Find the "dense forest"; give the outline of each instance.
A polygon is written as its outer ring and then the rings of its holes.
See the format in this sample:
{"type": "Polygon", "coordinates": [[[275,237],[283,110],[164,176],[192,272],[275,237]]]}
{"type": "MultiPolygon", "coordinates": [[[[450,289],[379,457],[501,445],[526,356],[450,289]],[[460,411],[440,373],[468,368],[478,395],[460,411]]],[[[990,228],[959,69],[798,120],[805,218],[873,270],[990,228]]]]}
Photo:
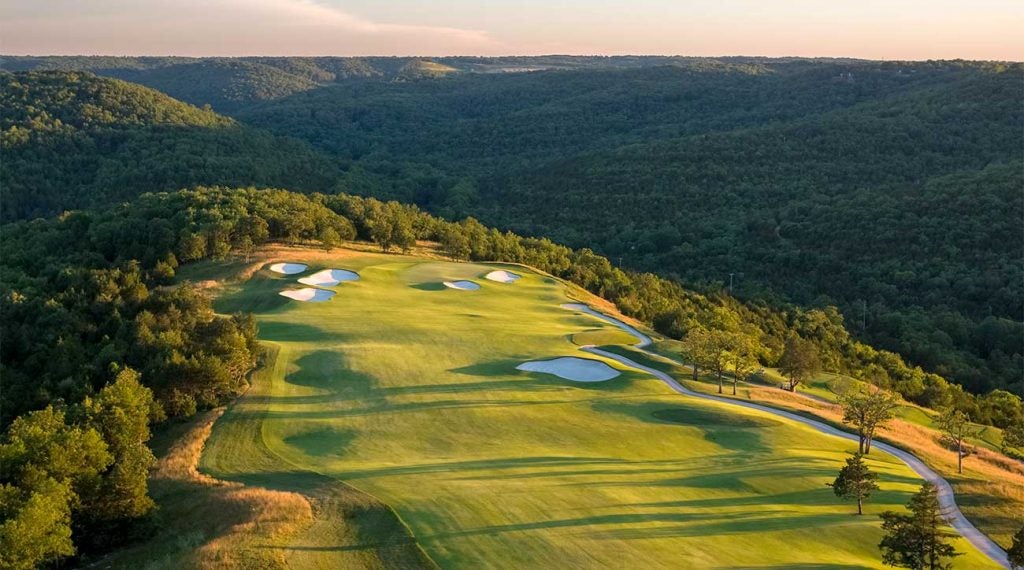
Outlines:
{"type": "Polygon", "coordinates": [[[583,71],[494,76],[461,75],[441,81],[398,84],[352,83],[315,90],[237,113],[247,123],[305,139],[338,157],[346,165],[345,191],[412,202],[450,218],[472,214],[490,224],[600,252],[631,267],[675,277],[705,292],[730,285],[740,298],[839,306],[858,336],[980,392],[999,386],[1024,391],[1024,272],[1021,133],[1024,128],[1024,68],[1020,64],[688,61],[670,66],[601,72],[583,71]]]}
{"type": "MultiPolygon", "coordinates": [[[[485,74],[548,70],[590,70],[632,69],[692,61],[693,58],[650,56],[601,56],[481,57],[459,56],[433,58],[393,57],[251,57],[228,58],[65,56],[0,56],[0,71],[84,71],[146,85],[186,102],[199,106],[210,104],[218,112],[231,113],[256,103],[275,100],[326,85],[350,82],[400,82],[439,78],[458,73],[485,74]]],[[[759,58],[730,58],[739,61],[751,61],[759,58]]]]}
{"type": "Polygon", "coordinates": [[[1024,248],[1019,247],[1024,217],[1022,143],[1024,66],[1010,63],[922,62],[738,58],[399,58],[4,58],[4,69],[85,69],[146,83],[192,102],[227,110],[245,135],[225,165],[197,146],[175,146],[177,168],[166,171],[154,163],[137,169],[133,153],[115,163],[118,176],[92,175],[72,167],[70,176],[90,176],[73,195],[95,201],[60,201],[67,184],[55,189],[21,172],[74,162],[92,164],[93,148],[52,153],[26,145],[22,171],[3,166],[30,205],[4,208],[7,220],[81,205],[126,198],[144,189],[173,189],[191,184],[251,184],[375,196],[414,204],[452,220],[472,215],[491,225],[596,251],[628,267],[671,277],[707,294],[729,288],[738,299],[771,305],[837,306],[855,336],[981,393],[1000,387],[1024,394],[1024,248]],[[297,146],[291,137],[305,140],[320,152],[297,146]]]}
{"type": "Polygon", "coordinates": [[[194,107],[142,86],[83,73],[35,72],[23,74],[0,73],[0,187],[0,218],[7,220],[53,215],[72,208],[114,203],[154,190],[174,190],[194,184],[251,184],[286,185],[305,191],[325,191],[335,183],[339,172],[334,163],[301,141],[268,134],[208,110],[194,107]]]}

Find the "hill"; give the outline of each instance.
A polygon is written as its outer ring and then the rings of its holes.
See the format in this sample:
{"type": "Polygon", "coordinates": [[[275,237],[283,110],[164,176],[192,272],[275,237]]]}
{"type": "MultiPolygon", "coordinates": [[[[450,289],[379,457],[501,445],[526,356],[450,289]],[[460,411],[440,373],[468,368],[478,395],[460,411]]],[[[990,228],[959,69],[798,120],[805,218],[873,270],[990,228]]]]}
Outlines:
{"type": "MultiPolygon", "coordinates": [[[[210,85],[243,123],[158,129],[161,137],[196,138],[198,143],[151,145],[152,128],[137,123],[119,129],[13,147],[3,169],[13,197],[3,215],[9,219],[127,198],[140,189],[176,188],[191,182],[281,185],[317,190],[332,188],[412,202],[451,218],[473,214],[492,224],[597,250],[631,266],[677,277],[706,292],[735,284],[731,292],[746,300],[819,306],[838,305],[855,334],[980,393],[999,387],[1024,392],[1021,252],[1014,246],[1024,209],[1017,191],[1021,180],[1019,64],[873,62],[750,58],[546,58],[249,58],[4,58],[5,67],[89,67],[104,73],[143,76],[198,100],[211,98],[210,85]],[[445,81],[394,81],[409,67],[455,68],[445,81]],[[252,126],[306,140],[334,156],[333,164],[295,143],[252,131],[252,126]],[[95,160],[99,150],[117,149],[114,162],[95,160]],[[118,138],[141,128],[128,145],[118,138]]],[[[7,104],[24,121],[24,100],[7,104]]]]}
{"type": "Polygon", "coordinates": [[[837,304],[856,333],[979,392],[1001,387],[1024,393],[1022,253],[1018,246],[1024,211],[1019,189],[1024,173],[1020,160],[1024,65],[953,62],[858,62],[724,59],[672,61],[668,66],[494,75],[462,74],[442,82],[341,84],[299,94],[237,113],[244,122],[311,141],[348,164],[346,190],[412,202],[452,218],[471,214],[491,224],[594,249],[632,267],[675,276],[704,291],[726,287],[732,273],[733,293],[746,299],[818,305],[837,304]]]}
{"type": "MultiPolygon", "coordinates": [[[[556,384],[515,371],[520,364],[580,355],[579,342],[623,342],[620,332],[558,306],[575,298],[612,310],[598,292],[630,314],[667,331],[700,325],[756,343],[763,362],[777,365],[785,338],[804,337],[831,369],[847,370],[862,379],[882,370],[915,402],[954,400],[975,418],[1020,423],[1020,401],[1004,393],[976,399],[936,377],[850,339],[831,312],[794,310],[791,314],[740,304],[728,296],[703,296],[651,275],[623,272],[593,253],[489,229],[472,220],[449,223],[407,206],[350,196],[310,196],[275,190],[213,188],[145,195],[128,204],[3,226],[0,236],[0,308],[5,316],[0,417],[7,429],[0,450],[13,464],[0,478],[13,491],[6,516],[38,541],[15,542],[0,523],[0,537],[11,557],[33,555],[44,537],[46,555],[96,557],[128,542],[144,554],[210,556],[223,546],[242,567],[291,557],[419,560],[421,551],[445,561],[472,560],[476,549],[496,555],[510,549],[527,561],[551,559],[548,537],[573,541],[573,556],[612,556],[596,542],[626,540],[601,534],[639,524],[665,529],[646,556],[631,542],[619,545],[633,556],[660,558],[698,537],[750,531],[727,522],[728,501],[766,500],[789,514],[751,521],[761,536],[806,543],[805,558],[821,556],[804,523],[837,524],[832,539],[850,560],[869,561],[878,528],[831,516],[823,466],[839,461],[845,449],[807,429],[752,423],[712,404],[677,402],[664,385],[606,360],[623,377],[606,384],[556,384]],[[206,459],[197,458],[212,420],[208,415],[177,444],[164,444],[151,487],[156,511],[146,489],[148,430],[134,429],[126,448],[118,437],[127,426],[99,423],[106,431],[92,436],[93,421],[182,419],[233,400],[253,381],[253,390],[215,427],[206,459]],[[653,503],[678,486],[697,489],[691,500],[704,501],[709,488],[729,488],[727,500],[704,514],[723,520],[706,526],[682,505],[665,505],[667,516],[604,515],[597,506],[632,495],[653,503]],[[567,496],[588,514],[573,519],[536,519],[529,496],[549,496],[548,480],[564,491],[577,477],[585,484],[567,496]],[[774,471],[748,477],[719,462],[722,453],[744,463],[785,460],[795,496],[769,482],[781,480],[774,471]],[[58,462],[69,444],[105,445],[121,453],[99,467],[58,462]],[[575,465],[526,460],[519,466],[492,464],[495,457],[559,457],[558,445],[613,460],[575,465]],[[333,249],[341,240],[370,239],[382,249],[417,250],[416,239],[438,243],[415,257],[333,249]],[[502,495],[519,523],[480,508],[474,494],[499,482],[510,486],[502,495]],[[691,449],[709,477],[679,481],[681,449],[691,449]],[[415,496],[442,469],[459,473],[450,492],[415,496]],[[356,270],[359,280],[327,286],[319,269],[356,270]],[[68,514],[56,520],[32,518],[40,501],[68,514]],[[302,274],[283,277],[267,264],[300,261],[302,274]],[[272,240],[320,246],[287,251],[258,249],[272,240]],[[96,508],[131,492],[133,511],[96,508]],[[539,429],[520,439],[507,433],[510,420],[539,429]],[[202,511],[209,514],[199,522],[159,519],[202,511]],[[97,412],[97,402],[112,409],[134,402],[125,414],[97,412]],[[485,272],[499,268],[522,277],[481,278],[485,272]],[[441,523],[450,517],[460,529],[488,528],[463,535],[441,523]],[[614,437],[634,430],[644,433],[639,443],[614,437]],[[400,469],[431,459],[423,472],[400,469]],[[440,254],[477,263],[442,262],[440,254]],[[332,297],[326,304],[291,300],[332,297]],[[217,478],[195,472],[197,461],[217,478]],[[516,486],[530,492],[516,500],[516,486]],[[395,445],[410,445],[403,457],[395,445]]],[[[981,449],[954,483],[978,525],[1001,541],[1014,523],[994,502],[1014,510],[1019,493],[1010,459],[981,449]]],[[[893,502],[908,491],[904,468],[881,457],[875,467],[891,476],[893,502]]],[[[947,470],[948,454],[931,432],[921,437],[932,461],[947,470]]],[[[673,354],[674,341],[658,339],[673,354]]]]}
{"type": "MultiPolygon", "coordinates": [[[[500,74],[547,71],[635,69],[668,65],[691,65],[704,59],[655,56],[567,56],[441,57],[433,58],[411,57],[223,57],[196,58],[178,57],[39,56],[0,56],[0,70],[15,71],[84,71],[134,82],[158,89],[174,97],[198,106],[210,104],[219,112],[233,113],[247,107],[327,85],[369,81],[390,82],[412,79],[436,79],[459,73],[472,74],[500,74]]],[[[739,63],[756,62],[762,58],[728,58],[739,63]]]]}
{"type": "Polygon", "coordinates": [[[148,191],[171,190],[199,183],[275,185],[288,181],[307,191],[326,190],[338,177],[337,166],[303,142],[262,132],[210,111],[183,103],[154,90],[123,81],[74,72],[31,72],[23,73],[0,73],[0,116],[0,184],[5,188],[0,199],[3,220],[52,215],[68,209],[115,203],[148,191]]]}
{"type": "MultiPolygon", "coordinates": [[[[291,490],[289,469],[310,469],[348,484],[392,507],[425,552],[441,567],[481,566],[534,567],[557,565],[670,565],[681,557],[695,565],[787,564],[822,560],[875,567],[878,523],[868,516],[854,522],[831,500],[823,482],[841,465],[844,446],[801,426],[703,401],[679,398],[659,381],[609,360],[619,377],[602,382],[585,383],[515,370],[523,361],[585,356],[568,339],[573,333],[613,328],[597,320],[558,307],[573,298],[562,283],[520,266],[467,264],[343,250],[330,255],[283,249],[269,259],[310,263],[304,273],[286,277],[264,269],[218,293],[218,312],[254,310],[265,340],[277,349],[271,373],[216,424],[201,461],[204,471],[218,478],[291,490]],[[299,286],[295,279],[335,266],[357,272],[360,279],[332,288],[338,295],[323,304],[287,300],[277,293],[299,286]],[[482,276],[495,269],[511,270],[523,276],[512,284],[490,282],[482,276]],[[430,287],[455,279],[477,281],[478,291],[430,287]],[[757,548],[731,549],[737,533],[757,548]],[[250,457],[272,457],[255,470],[250,457]]],[[[884,475],[877,506],[903,503],[913,474],[879,455],[871,465],[884,475]]],[[[294,563],[331,564],[331,549],[285,555],[294,563]]],[[[965,567],[986,565],[972,551],[965,567]]]]}

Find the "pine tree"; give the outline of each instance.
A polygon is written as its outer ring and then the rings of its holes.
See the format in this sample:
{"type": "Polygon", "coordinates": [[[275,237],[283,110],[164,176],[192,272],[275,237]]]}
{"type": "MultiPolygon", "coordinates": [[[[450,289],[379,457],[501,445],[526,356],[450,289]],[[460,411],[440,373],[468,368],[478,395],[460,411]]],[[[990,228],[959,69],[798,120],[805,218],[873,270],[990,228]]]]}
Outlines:
{"type": "Polygon", "coordinates": [[[879,545],[883,553],[882,560],[889,565],[917,570],[948,570],[953,564],[944,560],[959,555],[945,540],[956,535],[942,529],[945,523],[941,515],[935,486],[927,481],[908,503],[909,514],[896,513],[889,511],[882,513],[884,537],[879,545]]]}
{"type": "Polygon", "coordinates": [[[877,480],[879,476],[871,471],[863,459],[863,455],[858,452],[847,460],[847,465],[841,469],[836,479],[827,485],[833,488],[836,496],[846,499],[853,499],[857,501],[857,515],[863,515],[863,501],[870,497],[871,492],[878,489],[877,480]]]}

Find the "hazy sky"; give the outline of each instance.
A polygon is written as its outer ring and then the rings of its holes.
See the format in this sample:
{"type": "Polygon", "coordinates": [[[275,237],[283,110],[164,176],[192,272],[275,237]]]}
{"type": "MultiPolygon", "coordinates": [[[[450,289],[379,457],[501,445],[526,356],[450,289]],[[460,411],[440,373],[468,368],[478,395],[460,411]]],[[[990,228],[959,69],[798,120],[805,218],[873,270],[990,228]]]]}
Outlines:
{"type": "Polygon", "coordinates": [[[1024,0],[490,0],[0,0],[0,52],[8,54],[210,55],[370,55],[629,54],[842,56],[881,59],[1024,59],[1024,0]]]}

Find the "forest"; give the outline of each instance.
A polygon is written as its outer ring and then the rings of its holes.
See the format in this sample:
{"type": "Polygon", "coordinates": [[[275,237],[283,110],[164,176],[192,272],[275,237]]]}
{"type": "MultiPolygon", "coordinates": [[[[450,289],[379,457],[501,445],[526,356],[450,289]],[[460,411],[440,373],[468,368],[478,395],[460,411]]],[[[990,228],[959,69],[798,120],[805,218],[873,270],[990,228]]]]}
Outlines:
{"type": "Polygon", "coordinates": [[[149,82],[195,103],[229,111],[232,118],[185,105],[142,87],[78,72],[40,71],[0,75],[13,87],[5,90],[3,180],[13,191],[4,193],[4,219],[26,218],[94,204],[115,203],[147,190],[172,190],[194,184],[267,186],[398,199],[454,221],[472,215],[486,224],[600,253],[623,266],[671,278],[707,295],[729,293],[750,306],[836,308],[852,336],[981,394],[1000,388],[1024,394],[1023,251],[1018,247],[1024,204],[1021,193],[1022,65],[1009,63],[913,62],[744,58],[439,58],[431,69],[452,68],[455,72],[399,78],[415,60],[396,58],[4,58],[5,69],[85,69],[149,82]],[[137,120],[84,118],[113,100],[136,107],[137,120]],[[279,72],[307,83],[300,90],[280,89],[279,72]],[[488,73],[496,69],[541,69],[531,73],[488,73]],[[60,115],[60,128],[34,129],[60,115]],[[217,97],[230,97],[231,105],[218,108],[217,97]]]}
{"type": "Polygon", "coordinates": [[[306,143],[247,127],[230,118],[186,104],[139,85],[85,73],[35,72],[23,74],[0,73],[0,150],[4,155],[0,170],[0,218],[4,221],[54,215],[73,208],[118,203],[147,191],[174,190],[196,184],[246,185],[250,184],[285,185],[303,191],[326,191],[335,183],[340,171],[329,158],[311,149],[306,143]]]}
{"type": "Polygon", "coordinates": [[[400,84],[343,84],[256,106],[237,115],[247,123],[302,138],[348,162],[344,190],[414,203],[448,217],[474,215],[487,223],[579,247],[590,247],[628,266],[678,278],[703,292],[730,286],[739,298],[838,306],[859,337],[981,392],[996,387],[1024,390],[1022,252],[1018,246],[1024,207],[1021,192],[1022,67],[1018,64],[746,64],[706,63],[609,72],[570,72],[491,77],[461,76],[441,81],[400,84]]]}

